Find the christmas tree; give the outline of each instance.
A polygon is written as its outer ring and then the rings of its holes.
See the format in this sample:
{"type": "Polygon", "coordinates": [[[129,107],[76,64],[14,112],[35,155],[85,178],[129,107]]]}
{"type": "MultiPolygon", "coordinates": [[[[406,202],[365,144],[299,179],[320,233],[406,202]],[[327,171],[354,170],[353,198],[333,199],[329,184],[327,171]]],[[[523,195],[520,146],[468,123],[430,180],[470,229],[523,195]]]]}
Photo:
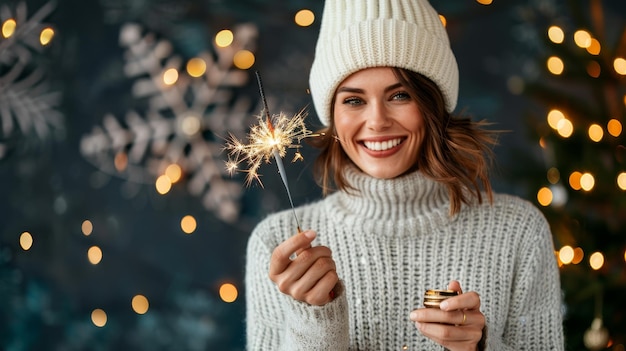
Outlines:
{"type": "Polygon", "coordinates": [[[532,17],[533,27],[540,31],[538,37],[544,43],[536,56],[540,73],[534,77],[515,77],[509,82],[537,104],[528,110],[528,120],[531,137],[538,142],[539,158],[533,157],[526,151],[515,156],[518,166],[511,172],[537,193],[528,196],[535,198],[551,225],[559,264],[564,295],[564,325],[568,350],[623,350],[626,342],[626,301],[622,298],[626,288],[626,149],[624,145],[623,126],[626,115],[626,28],[622,14],[612,12],[598,0],[585,4],[569,2],[565,12],[550,16],[537,10],[532,17]]]}

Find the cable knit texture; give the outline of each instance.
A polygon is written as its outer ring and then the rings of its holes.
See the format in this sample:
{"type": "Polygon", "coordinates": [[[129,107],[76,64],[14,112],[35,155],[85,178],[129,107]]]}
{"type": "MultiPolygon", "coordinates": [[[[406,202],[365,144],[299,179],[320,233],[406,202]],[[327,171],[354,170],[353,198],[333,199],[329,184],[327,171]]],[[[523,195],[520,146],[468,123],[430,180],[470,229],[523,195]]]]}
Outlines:
{"type": "Polygon", "coordinates": [[[429,78],[438,85],[444,97],[447,111],[452,113],[457,103],[459,79],[458,65],[451,49],[447,33],[437,13],[427,0],[382,0],[378,1],[350,0],[326,0],[323,13],[319,36],[309,78],[310,88],[315,108],[320,121],[325,125],[329,124],[332,98],[338,85],[351,74],[364,68],[390,66],[404,68],[421,74],[429,78]]]}
{"type": "Polygon", "coordinates": [[[459,280],[464,291],[475,291],[481,296],[481,310],[486,317],[488,333],[487,350],[564,350],[559,277],[549,227],[543,215],[531,204],[517,197],[497,194],[493,204],[466,206],[454,217],[449,216],[449,200],[445,187],[416,172],[391,180],[383,180],[372,178],[354,169],[348,169],[347,180],[358,189],[358,193],[337,192],[319,201],[296,209],[303,229],[314,229],[318,234],[313,244],[329,246],[344,288],[333,301],[323,306],[311,306],[281,293],[268,277],[269,260],[274,248],[296,232],[296,224],[290,210],[271,215],[256,227],[248,242],[246,270],[247,326],[247,350],[444,350],[441,346],[422,336],[409,318],[409,312],[421,306],[425,289],[445,288],[450,280],[459,280]]]}

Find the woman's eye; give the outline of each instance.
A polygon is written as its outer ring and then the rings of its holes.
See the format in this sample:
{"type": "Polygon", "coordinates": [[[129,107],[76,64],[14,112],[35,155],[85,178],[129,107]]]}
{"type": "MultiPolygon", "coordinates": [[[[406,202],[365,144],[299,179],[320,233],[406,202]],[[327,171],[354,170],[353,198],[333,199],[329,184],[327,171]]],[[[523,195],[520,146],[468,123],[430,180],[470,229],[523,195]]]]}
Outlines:
{"type": "Polygon", "coordinates": [[[345,104],[352,105],[358,105],[362,104],[362,100],[359,98],[355,97],[352,97],[344,99],[343,103],[345,104]]]}
{"type": "Polygon", "coordinates": [[[391,99],[394,100],[408,100],[410,99],[410,95],[408,93],[404,92],[398,92],[394,94],[391,99]]]}

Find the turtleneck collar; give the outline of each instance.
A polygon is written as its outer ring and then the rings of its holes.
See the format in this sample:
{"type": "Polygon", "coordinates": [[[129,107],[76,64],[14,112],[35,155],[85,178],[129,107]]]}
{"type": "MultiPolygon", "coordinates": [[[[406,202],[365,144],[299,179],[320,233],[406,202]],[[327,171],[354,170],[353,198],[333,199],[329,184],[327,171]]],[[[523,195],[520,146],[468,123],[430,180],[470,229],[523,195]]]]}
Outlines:
{"type": "Polygon", "coordinates": [[[379,179],[370,176],[353,167],[348,167],[345,171],[346,181],[357,190],[342,191],[337,195],[344,208],[352,213],[369,219],[388,220],[411,220],[421,216],[434,216],[443,219],[448,217],[450,202],[446,187],[442,184],[427,177],[419,171],[412,172],[394,179],[379,179]]]}

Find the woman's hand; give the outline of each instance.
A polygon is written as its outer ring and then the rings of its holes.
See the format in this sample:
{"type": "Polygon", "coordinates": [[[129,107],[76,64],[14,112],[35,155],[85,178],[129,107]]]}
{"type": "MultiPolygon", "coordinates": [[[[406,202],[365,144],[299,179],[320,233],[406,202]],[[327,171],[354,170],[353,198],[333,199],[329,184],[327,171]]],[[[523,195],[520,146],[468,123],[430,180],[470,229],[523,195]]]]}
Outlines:
{"type": "Polygon", "coordinates": [[[278,287],[281,292],[290,296],[297,300],[305,302],[311,305],[324,305],[332,300],[333,290],[339,279],[336,271],[336,267],[329,248],[324,246],[311,247],[311,243],[317,235],[314,231],[309,230],[297,234],[286,240],[274,249],[270,260],[269,277],[278,287]],[[296,258],[291,257],[294,253],[296,253],[296,258]]]}
{"type": "Polygon", "coordinates": [[[454,297],[449,298],[442,302],[439,309],[435,308],[422,308],[412,311],[410,315],[410,319],[415,322],[416,327],[422,334],[445,347],[451,351],[469,350],[473,351],[477,350],[477,346],[483,335],[483,330],[485,326],[485,317],[480,311],[480,300],[479,295],[475,292],[462,293],[460,285],[458,281],[451,281],[448,286],[449,290],[459,291],[459,295],[454,297]]]}

